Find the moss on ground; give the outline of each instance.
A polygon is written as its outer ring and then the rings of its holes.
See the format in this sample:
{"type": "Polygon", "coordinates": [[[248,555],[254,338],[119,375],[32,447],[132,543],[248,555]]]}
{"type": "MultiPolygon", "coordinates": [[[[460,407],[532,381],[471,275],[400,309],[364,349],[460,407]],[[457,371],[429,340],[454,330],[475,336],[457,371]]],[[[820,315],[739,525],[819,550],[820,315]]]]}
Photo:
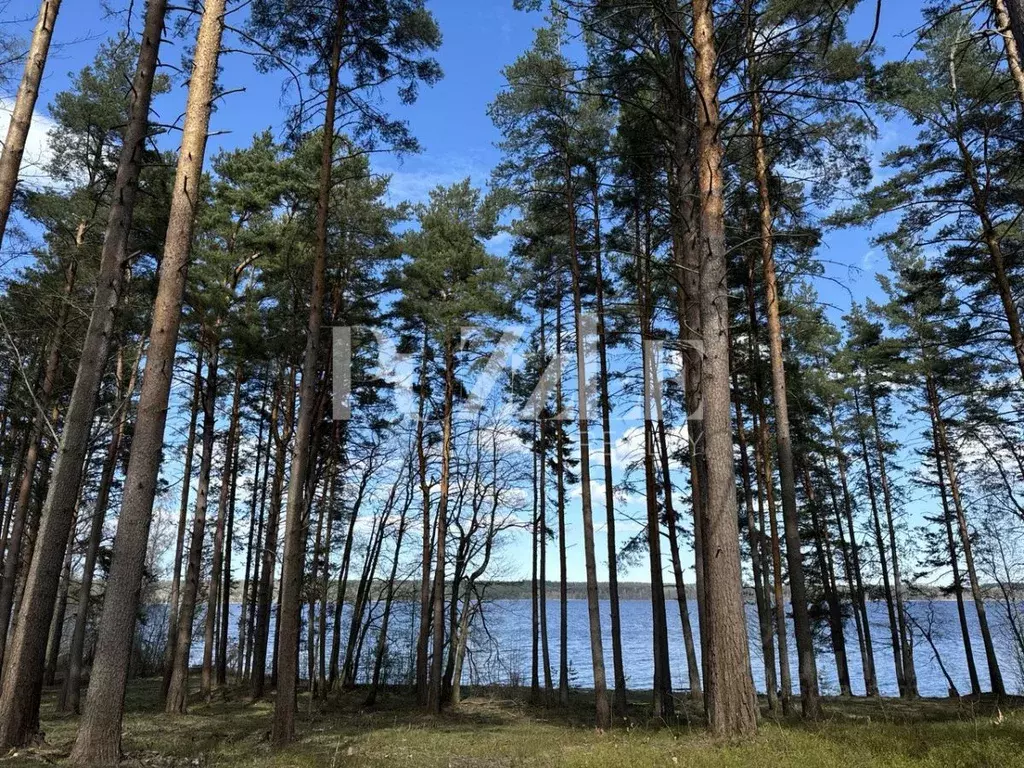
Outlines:
{"type": "MultiPolygon", "coordinates": [[[[280,750],[267,742],[273,710],[271,702],[251,703],[240,689],[220,691],[211,703],[193,703],[187,716],[169,717],[161,712],[159,680],[140,680],[129,687],[123,744],[128,766],[227,768],[342,768],[346,766],[435,766],[442,768],[537,766],[561,767],[644,766],[843,768],[863,766],[958,768],[1024,766],[1024,700],[961,700],[827,700],[824,720],[812,723],[764,717],[756,738],[733,744],[709,738],[692,706],[685,712],[691,722],[650,723],[643,694],[635,695],[629,717],[608,732],[598,733],[589,724],[588,694],[579,692],[569,710],[528,705],[526,692],[498,691],[477,693],[454,710],[435,718],[420,713],[406,695],[389,692],[374,709],[365,708],[362,690],[332,695],[327,701],[312,703],[303,696],[296,743],[280,750]]],[[[42,714],[45,744],[0,759],[0,766],[59,764],[71,747],[78,719],[55,712],[56,691],[47,691],[42,714]]]]}

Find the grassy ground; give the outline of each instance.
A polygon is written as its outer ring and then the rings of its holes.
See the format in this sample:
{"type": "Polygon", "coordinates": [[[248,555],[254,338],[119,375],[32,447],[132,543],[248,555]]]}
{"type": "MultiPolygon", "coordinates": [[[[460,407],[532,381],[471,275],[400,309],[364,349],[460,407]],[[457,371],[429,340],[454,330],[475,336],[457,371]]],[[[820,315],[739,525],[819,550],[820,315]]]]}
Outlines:
{"type": "MultiPolygon", "coordinates": [[[[124,745],[128,765],[161,768],[209,767],[236,768],[331,768],[347,766],[436,766],[443,768],[535,766],[672,766],[844,768],[863,766],[958,768],[972,766],[1024,766],[1024,702],[926,700],[912,703],[890,700],[827,701],[825,719],[812,724],[764,718],[757,738],[741,743],[719,743],[707,736],[698,720],[667,726],[645,722],[644,696],[637,696],[630,718],[606,733],[597,733],[588,723],[590,715],[586,693],[579,693],[570,711],[530,706],[509,691],[471,697],[457,709],[435,719],[419,713],[405,695],[387,694],[373,711],[363,708],[364,692],[337,695],[310,710],[308,698],[302,698],[298,740],[286,749],[272,749],[268,741],[273,703],[250,704],[239,691],[224,691],[210,704],[193,704],[187,717],[169,718],[161,712],[158,680],[133,682],[128,695],[124,745]]],[[[48,690],[42,711],[45,744],[0,759],[0,767],[58,764],[70,749],[78,721],[55,713],[55,692],[48,690]]]]}

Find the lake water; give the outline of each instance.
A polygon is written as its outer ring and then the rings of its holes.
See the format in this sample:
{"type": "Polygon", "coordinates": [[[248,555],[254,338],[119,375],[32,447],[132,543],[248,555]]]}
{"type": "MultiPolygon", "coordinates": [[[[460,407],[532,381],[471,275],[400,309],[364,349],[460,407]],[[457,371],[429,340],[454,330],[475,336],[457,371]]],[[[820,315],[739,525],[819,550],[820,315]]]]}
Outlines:
{"type": "MultiPolygon", "coordinates": [[[[471,636],[472,657],[466,666],[465,683],[508,683],[529,684],[531,661],[531,602],[527,600],[497,600],[486,604],[484,621],[474,620],[471,636]]],[[[909,601],[906,608],[922,626],[933,626],[933,639],[943,663],[962,695],[971,691],[955,601],[909,601]]],[[[623,657],[628,687],[642,689],[653,686],[651,603],[643,600],[625,600],[621,602],[623,657]]],[[[593,682],[586,600],[569,600],[567,650],[572,685],[590,688],[593,682]]],[[[884,696],[898,696],[885,603],[871,602],[868,607],[879,688],[884,696]]],[[[405,675],[414,652],[416,605],[396,602],[390,624],[389,651],[393,666],[392,681],[405,675]]],[[[1004,681],[1009,692],[1023,693],[1019,665],[1003,608],[994,602],[987,607],[1004,681]]],[[[949,688],[928,642],[915,632],[915,660],[920,692],[924,696],[946,696],[949,688]]],[[[668,601],[668,622],[673,688],[680,691],[689,687],[681,624],[676,601],[668,601]]],[[[838,682],[827,628],[819,627],[817,662],[820,683],[823,693],[838,693],[838,682]]],[[[764,692],[764,675],[755,605],[746,605],[753,677],[758,690],[764,692]]],[[[853,618],[846,620],[846,643],[854,694],[864,694],[861,660],[853,618]]],[[[983,689],[988,689],[987,667],[973,603],[965,603],[976,664],[983,689]]],[[[547,599],[552,676],[557,686],[559,662],[559,605],[557,599],[547,599]]],[[[608,601],[602,601],[602,624],[608,681],[612,679],[612,650],[608,601]]],[[[375,632],[366,639],[360,678],[371,671],[375,632]]],[[[198,631],[192,650],[193,664],[202,663],[202,631],[198,631]]],[[[789,636],[790,667],[796,687],[797,669],[795,639],[789,636]]],[[[236,639],[238,605],[232,607],[231,638],[236,639]]],[[[698,635],[695,603],[689,606],[695,639],[698,635]]],[[[343,644],[347,640],[348,616],[343,617],[343,644]]],[[[304,659],[299,670],[306,672],[304,659]]]]}

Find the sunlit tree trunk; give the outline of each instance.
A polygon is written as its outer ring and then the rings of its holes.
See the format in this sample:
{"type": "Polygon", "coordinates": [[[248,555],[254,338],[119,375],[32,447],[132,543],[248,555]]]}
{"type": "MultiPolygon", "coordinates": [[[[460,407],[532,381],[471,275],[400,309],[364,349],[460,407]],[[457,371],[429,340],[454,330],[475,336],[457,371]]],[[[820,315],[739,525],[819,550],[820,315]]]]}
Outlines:
{"type": "Polygon", "coordinates": [[[694,80],[698,97],[696,101],[698,187],[700,200],[700,311],[703,347],[702,375],[707,491],[705,552],[714,552],[714,557],[705,557],[707,657],[705,687],[710,728],[717,735],[747,735],[757,731],[757,706],[750,670],[745,611],[743,603],[729,383],[728,299],[721,131],[718,108],[717,52],[714,37],[714,22],[710,0],[693,0],[694,80]]]}
{"type": "Polygon", "coordinates": [[[225,0],[206,0],[195,49],[182,140],[155,303],[147,357],[112,562],[85,711],[70,759],[71,765],[114,765],[119,758],[123,702],[139,601],[139,586],[142,576],[162,451],[174,357],[177,341],[198,196],[224,23],[225,0]]]}
{"type": "Polygon", "coordinates": [[[813,642],[813,634],[807,602],[796,496],[796,482],[793,451],[789,420],[787,387],[782,344],[782,327],[779,308],[780,292],[777,284],[774,254],[774,219],[769,190],[769,169],[762,124],[762,108],[756,80],[751,78],[750,88],[755,177],[758,190],[760,237],[773,398],[775,409],[775,434],[778,459],[791,600],[796,640],[803,715],[814,719],[821,715],[817,671],[813,642]]]}
{"type": "Polygon", "coordinates": [[[12,206],[22,160],[46,64],[55,23],[62,0],[43,0],[39,10],[22,78],[11,115],[7,134],[0,157],[0,245],[2,245],[12,206]]]}
{"type": "Polygon", "coordinates": [[[1008,67],[1016,89],[1021,109],[1024,110],[1024,52],[1024,29],[1021,24],[1024,20],[1024,2],[1020,0],[992,0],[992,6],[997,30],[1002,38],[1008,67]]]}

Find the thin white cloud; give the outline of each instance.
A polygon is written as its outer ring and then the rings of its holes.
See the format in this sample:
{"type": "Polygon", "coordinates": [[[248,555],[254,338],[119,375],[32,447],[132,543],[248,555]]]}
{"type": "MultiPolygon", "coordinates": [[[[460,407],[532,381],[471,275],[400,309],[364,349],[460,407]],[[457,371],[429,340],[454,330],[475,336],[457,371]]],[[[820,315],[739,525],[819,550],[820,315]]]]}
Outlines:
{"type": "Polygon", "coordinates": [[[420,155],[412,158],[397,167],[380,169],[390,175],[389,202],[396,204],[401,202],[422,203],[428,200],[430,191],[441,185],[452,185],[469,177],[475,186],[485,186],[491,173],[489,166],[470,157],[445,155],[439,156],[420,155]]]}
{"type": "MultiPolygon", "coordinates": [[[[52,157],[49,144],[49,133],[55,123],[48,117],[37,112],[33,116],[26,143],[25,151],[19,176],[20,182],[34,187],[48,184],[50,180],[44,170],[52,157]]],[[[0,95],[0,135],[5,142],[14,105],[14,98],[0,95]]]]}

